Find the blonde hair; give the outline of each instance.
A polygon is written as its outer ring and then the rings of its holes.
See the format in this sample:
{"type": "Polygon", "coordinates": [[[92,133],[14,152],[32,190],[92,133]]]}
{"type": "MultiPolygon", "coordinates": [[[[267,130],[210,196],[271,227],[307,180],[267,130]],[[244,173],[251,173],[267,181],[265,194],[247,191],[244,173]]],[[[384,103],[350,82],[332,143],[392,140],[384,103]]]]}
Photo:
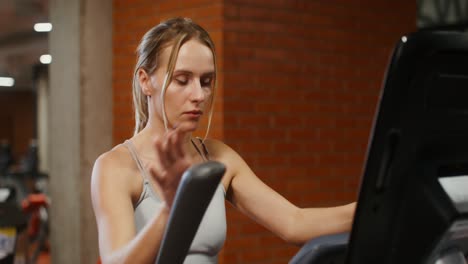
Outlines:
{"type": "Polygon", "coordinates": [[[207,137],[211,123],[214,105],[214,100],[217,83],[217,69],[215,47],[213,42],[207,31],[190,19],[186,18],[174,18],[163,22],[149,30],[143,37],[136,51],[137,55],[137,61],[134,72],[133,79],[133,102],[135,114],[135,125],[134,134],[138,133],[146,126],[149,117],[147,96],[143,93],[139,83],[137,74],[139,69],[143,69],[150,75],[160,66],[159,61],[162,50],[172,44],[172,48],[161,92],[162,110],[164,125],[168,131],[168,122],[165,107],[165,93],[167,88],[171,82],[179,50],[182,45],[189,40],[196,39],[210,48],[213,54],[213,60],[215,68],[213,91],[210,98],[210,106],[207,129],[204,138],[207,137]]]}

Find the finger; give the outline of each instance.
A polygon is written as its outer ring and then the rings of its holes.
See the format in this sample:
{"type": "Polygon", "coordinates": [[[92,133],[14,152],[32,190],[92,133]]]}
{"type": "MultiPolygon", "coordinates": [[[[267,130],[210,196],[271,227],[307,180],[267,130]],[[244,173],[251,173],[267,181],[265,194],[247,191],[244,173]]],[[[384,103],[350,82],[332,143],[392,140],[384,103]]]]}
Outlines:
{"type": "Polygon", "coordinates": [[[177,128],[172,131],[177,134],[177,144],[181,145],[182,146],[184,142],[184,140],[190,132],[190,127],[192,127],[188,124],[181,123],[177,128]]]}
{"type": "Polygon", "coordinates": [[[173,163],[178,159],[174,144],[175,139],[174,138],[174,134],[171,130],[171,132],[169,132],[166,138],[165,145],[167,158],[169,162],[173,163]]]}
{"type": "Polygon", "coordinates": [[[159,161],[163,168],[168,168],[170,165],[169,161],[167,159],[163,144],[165,142],[159,139],[156,139],[154,143],[157,155],[157,160],[159,161]]]}
{"type": "Polygon", "coordinates": [[[158,183],[159,184],[163,185],[165,179],[160,172],[160,170],[158,170],[156,166],[152,165],[150,166],[149,166],[148,170],[150,173],[150,174],[158,183]]]}
{"type": "Polygon", "coordinates": [[[183,149],[183,142],[181,139],[180,135],[175,130],[173,134],[172,132],[170,143],[171,141],[171,147],[173,151],[174,158],[177,160],[182,159],[185,153],[183,149]]]}
{"type": "Polygon", "coordinates": [[[175,127],[174,131],[178,131],[178,133],[186,134],[190,131],[191,127],[192,126],[188,123],[181,123],[176,127],[175,127]]]}
{"type": "Polygon", "coordinates": [[[185,156],[185,152],[183,147],[185,142],[183,141],[186,137],[190,127],[188,124],[180,123],[176,125],[166,134],[168,139],[169,145],[172,151],[171,153],[173,160],[177,160],[184,157],[185,156]]]}
{"type": "Polygon", "coordinates": [[[184,143],[183,138],[185,137],[178,132],[179,131],[174,131],[173,138],[173,146],[174,152],[177,157],[177,159],[181,159],[185,156],[185,152],[183,147],[184,143]]]}
{"type": "Polygon", "coordinates": [[[173,149],[171,140],[171,132],[165,134],[164,140],[162,143],[162,148],[164,152],[164,157],[168,163],[169,167],[170,166],[176,161],[176,159],[173,154],[173,149]]]}

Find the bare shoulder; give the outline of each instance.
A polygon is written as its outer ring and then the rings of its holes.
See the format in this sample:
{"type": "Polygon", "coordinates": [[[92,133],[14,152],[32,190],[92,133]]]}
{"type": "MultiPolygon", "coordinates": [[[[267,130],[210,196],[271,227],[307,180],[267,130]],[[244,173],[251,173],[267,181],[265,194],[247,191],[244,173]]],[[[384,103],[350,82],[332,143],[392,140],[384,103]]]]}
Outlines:
{"type": "Polygon", "coordinates": [[[223,163],[226,167],[226,171],[225,175],[222,180],[226,190],[228,189],[234,176],[238,173],[239,168],[241,168],[245,163],[238,153],[233,149],[222,141],[214,139],[206,139],[205,144],[208,150],[210,155],[210,159],[223,163]]]}
{"type": "Polygon", "coordinates": [[[95,161],[92,174],[92,193],[99,192],[106,188],[111,188],[115,190],[119,190],[132,196],[139,183],[135,182],[140,178],[135,176],[138,171],[127,149],[122,145],[118,145],[111,150],[100,155],[95,161]]]}
{"type": "Polygon", "coordinates": [[[102,175],[119,174],[123,171],[130,168],[132,164],[130,163],[131,159],[126,148],[121,145],[118,145],[111,150],[100,155],[96,160],[94,165],[93,176],[95,171],[99,172],[98,175],[102,175]]]}
{"type": "Polygon", "coordinates": [[[232,148],[223,142],[219,140],[215,139],[206,139],[204,142],[209,152],[211,160],[224,161],[226,161],[233,158],[234,156],[239,155],[232,148]]]}

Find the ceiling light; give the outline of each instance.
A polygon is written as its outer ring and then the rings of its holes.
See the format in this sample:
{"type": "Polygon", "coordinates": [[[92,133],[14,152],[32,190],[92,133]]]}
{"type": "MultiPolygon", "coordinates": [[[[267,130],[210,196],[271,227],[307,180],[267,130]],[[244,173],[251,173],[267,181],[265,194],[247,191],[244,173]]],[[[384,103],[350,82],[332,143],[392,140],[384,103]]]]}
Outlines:
{"type": "Polygon", "coordinates": [[[50,64],[52,61],[52,56],[49,54],[43,54],[45,55],[41,55],[39,59],[42,64],[50,64]]]}
{"type": "Polygon", "coordinates": [[[37,32],[50,32],[52,29],[52,24],[50,23],[36,23],[34,26],[34,30],[37,32]]]}
{"type": "Polygon", "coordinates": [[[8,87],[12,87],[13,86],[15,82],[13,78],[9,77],[0,77],[0,86],[8,87]]]}

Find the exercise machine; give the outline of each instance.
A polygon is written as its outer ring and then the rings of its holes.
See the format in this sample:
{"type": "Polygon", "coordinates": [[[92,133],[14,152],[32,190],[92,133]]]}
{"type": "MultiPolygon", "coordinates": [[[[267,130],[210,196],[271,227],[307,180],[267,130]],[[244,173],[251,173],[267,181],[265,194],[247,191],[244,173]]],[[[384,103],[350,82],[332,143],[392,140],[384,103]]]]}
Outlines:
{"type": "Polygon", "coordinates": [[[394,263],[433,264],[465,264],[468,251],[468,34],[457,32],[441,32],[421,31],[402,37],[394,49],[385,77],[375,117],[362,178],[356,212],[351,233],[318,238],[306,244],[290,262],[294,264],[305,263],[387,264],[394,263]]]}

